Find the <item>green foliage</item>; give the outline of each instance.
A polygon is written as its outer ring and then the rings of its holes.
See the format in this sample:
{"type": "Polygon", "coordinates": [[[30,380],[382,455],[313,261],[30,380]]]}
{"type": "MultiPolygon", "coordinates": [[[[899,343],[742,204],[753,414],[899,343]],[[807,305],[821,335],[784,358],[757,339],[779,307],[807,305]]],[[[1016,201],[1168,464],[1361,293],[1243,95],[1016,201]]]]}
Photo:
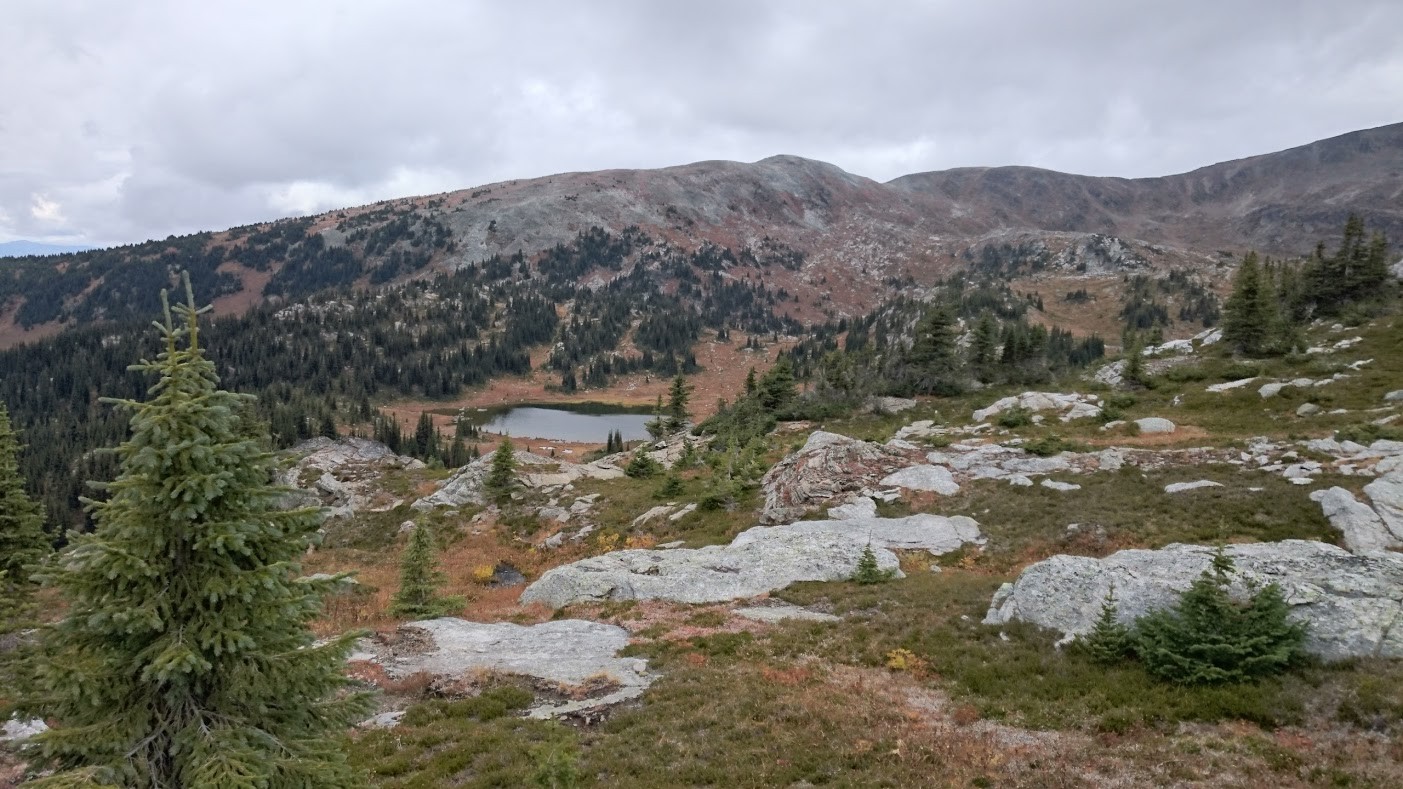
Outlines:
{"type": "Polygon", "coordinates": [[[49,541],[43,530],[43,515],[40,506],[27,495],[17,460],[19,445],[4,404],[0,402],[0,633],[8,632],[18,626],[20,616],[28,607],[27,603],[34,585],[29,577],[35,566],[52,551],[49,541]]]}
{"type": "Polygon", "coordinates": [[[516,474],[516,463],[513,445],[509,436],[505,436],[492,455],[489,471],[483,482],[483,493],[489,500],[500,504],[508,501],[518,485],[516,474]]]}
{"type": "Polygon", "coordinates": [[[391,605],[391,613],[396,616],[426,619],[442,616],[462,606],[463,599],[455,597],[445,597],[438,594],[444,577],[437,567],[437,550],[431,529],[418,524],[412,531],[406,548],[401,558],[400,585],[391,605]]]}
{"type": "Polygon", "coordinates": [[[1339,441],[1350,441],[1364,445],[1368,445],[1378,440],[1384,440],[1403,441],[1403,427],[1397,427],[1390,425],[1380,425],[1372,423],[1355,423],[1339,429],[1335,434],[1335,439],[1339,441]]]}
{"type": "Polygon", "coordinates": [[[1177,605],[1143,616],[1136,624],[1137,651],[1148,672],[1166,681],[1186,685],[1245,682],[1279,673],[1300,659],[1305,627],[1287,620],[1288,607],[1279,588],[1274,583],[1256,591],[1245,603],[1238,603],[1229,596],[1228,587],[1233,566],[1230,558],[1220,550],[1215,556],[1211,567],[1182,595],[1177,605]]]}
{"type": "Polygon", "coordinates": [[[1081,451],[1085,449],[1084,445],[1066,439],[1056,434],[1049,434],[1038,438],[1027,441],[1021,445],[1022,449],[1030,454],[1042,457],[1050,457],[1065,451],[1081,451]]]}
{"type": "Polygon", "coordinates": [[[300,578],[298,560],[315,540],[319,519],[316,510],[280,510],[282,491],[270,484],[277,466],[245,421],[247,397],[220,390],[213,365],[204,355],[187,279],[187,304],[179,308],[180,325],[166,312],[163,353],[135,369],[160,375],[146,402],[118,401],[131,415],[131,436],[116,451],[121,470],[105,501],[88,503],[98,529],[78,539],[46,577],[69,601],[65,618],[40,631],[20,694],[19,713],[52,721],[54,728],[35,739],[37,760],[66,776],[86,769],[87,780],[132,786],[331,787],[360,785],[359,776],[348,767],[334,736],[365,714],[364,696],[345,693],[344,661],[358,633],[349,633],[317,646],[308,625],[335,581],[300,578]]]}
{"type": "Polygon", "coordinates": [[[687,385],[684,376],[679,372],[673,379],[669,392],[669,397],[667,405],[667,432],[673,432],[683,429],[689,418],[687,407],[690,397],[691,387],[687,385]]]}
{"type": "Polygon", "coordinates": [[[656,476],[662,472],[663,468],[661,464],[648,455],[649,447],[645,446],[638,447],[623,471],[630,477],[644,479],[656,476]]]}
{"type": "Polygon", "coordinates": [[[667,474],[663,483],[655,493],[655,497],[661,499],[672,498],[680,495],[685,491],[685,487],[681,478],[674,472],[667,474]]]}
{"type": "Polygon", "coordinates": [[[882,583],[892,579],[895,574],[893,570],[884,570],[880,568],[875,554],[870,544],[864,547],[851,580],[857,584],[868,585],[882,583]]]}
{"type": "Polygon", "coordinates": [[[1234,278],[1232,293],[1224,306],[1223,339],[1230,347],[1251,357],[1281,351],[1283,323],[1276,293],[1270,275],[1262,271],[1256,253],[1247,253],[1234,278]]]}
{"type": "Polygon", "coordinates": [[[1082,650],[1095,662],[1102,665],[1115,665],[1134,655],[1135,642],[1131,629],[1120,623],[1117,618],[1117,609],[1113,588],[1111,588],[1104,599],[1100,615],[1093,629],[1085,635],[1077,639],[1076,644],[1082,650]]]}
{"type": "Polygon", "coordinates": [[[1032,419],[1033,414],[1027,409],[1020,406],[1015,406],[1000,413],[995,421],[999,426],[1010,429],[1015,429],[1021,427],[1025,427],[1033,424],[1032,419]]]}

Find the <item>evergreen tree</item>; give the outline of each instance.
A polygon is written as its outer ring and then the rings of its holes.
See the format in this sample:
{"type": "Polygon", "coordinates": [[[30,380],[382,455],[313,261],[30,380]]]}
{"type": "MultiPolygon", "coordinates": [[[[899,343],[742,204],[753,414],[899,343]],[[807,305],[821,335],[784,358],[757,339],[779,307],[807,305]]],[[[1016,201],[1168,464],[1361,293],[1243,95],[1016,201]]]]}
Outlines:
{"type": "Polygon", "coordinates": [[[1131,332],[1123,352],[1125,363],[1121,375],[1125,382],[1136,385],[1144,385],[1146,376],[1143,361],[1143,346],[1138,333],[1131,332]]]}
{"type": "Polygon", "coordinates": [[[1289,608],[1275,583],[1259,590],[1245,603],[1234,602],[1227,592],[1234,563],[1220,549],[1209,568],[1186,591],[1175,606],[1148,614],[1136,623],[1137,650],[1147,670],[1163,679],[1184,685],[1247,681],[1280,672],[1300,658],[1305,626],[1287,621],[1289,608]]]}
{"type": "Polygon", "coordinates": [[[483,490],[489,500],[500,504],[509,499],[517,484],[516,475],[516,464],[513,445],[509,436],[505,436],[493,454],[489,471],[483,483],[483,490]]]}
{"type": "Polygon", "coordinates": [[[858,584],[867,585],[881,583],[891,579],[894,574],[893,570],[881,570],[875,554],[869,542],[865,547],[858,560],[852,580],[858,584]]]}
{"type": "Polygon", "coordinates": [[[757,384],[757,393],[762,407],[769,412],[779,412],[789,405],[795,397],[795,377],[792,363],[787,356],[781,355],[773,366],[762,376],[757,384]]]}
{"type": "Polygon", "coordinates": [[[426,526],[416,525],[411,533],[408,544],[401,558],[400,587],[392,601],[391,613],[396,616],[405,616],[418,619],[439,617],[459,606],[463,603],[461,598],[440,596],[438,592],[444,578],[437,565],[437,550],[432,532],[426,526]]]}
{"type": "Polygon", "coordinates": [[[1247,253],[1235,276],[1232,293],[1224,306],[1223,338],[1237,351],[1251,355],[1258,355],[1268,352],[1275,345],[1274,341],[1279,333],[1280,314],[1270,276],[1264,276],[1255,253],[1247,253]]]}
{"type": "Polygon", "coordinates": [[[668,418],[667,422],[668,432],[674,432],[681,429],[689,419],[687,404],[689,400],[691,389],[687,384],[683,376],[680,372],[674,378],[671,384],[667,409],[668,418]]]}
{"type": "Polygon", "coordinates": [[[298,578],[299,558],[315,540],[319,519],[316,510],[280,510],[281,491],[270,483],[278,465],[249,431],[243,413],[250,398],[219,389],[214,365],[204,357],[188,277],[178,325],[167,306],[161,331],[166,346],[155,362],[143,362],[133,369],[160,375],[146,402],[115,401],[131,413],[131,435],[116,451],[121,468],[105,502],[88,501],[97,530],[80,538],[46,577],[69,601],[65,618],[40,632],[19,706],[21,714],[50,720],[56,726],[36,739],[37,757],[60,772],[34,786],[119,785],[137,787],[337,787],[361,785],[339,750],[338,735],[368,709],[362,694],[345,695],[344,663],[357,632],[316,645],[307,624],[338,579],[298,578]]]}
{"type": "Polygon", "coordinates": [[[8,616],[0,617],[0,633],[8,632],[13,624],[11,620],[24,611],[32,589],[31,568],[49,553],[51,546],[43,530],[43,515],[41,506],[26,494],[18,463],[19,445],[4,404],[0,402],[0,606],[11,609],[8,616]]]}
{"type": "Polygon", "coordinates": [[[922,394],[953,394],[959,391],[957,376],[960,364],[956,343],[958,327],[954,314],[947,305],[939,304],[927,310],[917,325],[912,346],[906,357],[907,379],[912,391],[922,394]]]}
{"type": "Polygon", "coordinates": [[[757,377],[755,368],[751,367],[747,374],[744,385],[744,392],[746,395],[755,394],[757,387],[757,377]]]}
{"type": "Polygon", "coordinates": [[[427,460],[439,456],[439,436],[430,414],[425,411],[420,414],[416,427],[414,442],[415,453],[419,457],[427,460]]]}
{"type": "Polygon", "coordinates": [[[974,329],[970,350],[970,360],[981,380],[989,380],[989,372],[998,360],[998,326],[991,312],[984,311],[974,329]]]}
{"type": "Polygon", "coordinates": [[[1118,611],[1113,588],[1111,588],[1103,601],[1101,612],[1095,625],[1089,633],[1077,639],[1077,643],[1094,661],[1103,665],[1116,665],[1134,654],[1134,639],[1130,628],[1120,624],[1117,617],[1118,611]]]}
{"type": "Polygon", "coordinates": [[[653,419],[648,422],[644,426],[652,439],[659,440],[663,438],[668,432],[668,425],[667,420],[664,416],[664,410],[662,396],[658,395],[653,414],[653,419]]]}

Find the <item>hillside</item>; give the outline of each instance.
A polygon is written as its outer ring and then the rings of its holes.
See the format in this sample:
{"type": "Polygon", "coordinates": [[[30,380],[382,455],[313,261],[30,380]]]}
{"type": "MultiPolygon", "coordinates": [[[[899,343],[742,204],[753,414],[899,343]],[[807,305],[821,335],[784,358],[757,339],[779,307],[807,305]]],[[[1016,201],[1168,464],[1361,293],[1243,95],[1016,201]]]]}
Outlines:
{"type": "MultiPolygon", "coordinates": [[[[297,300],[337,286],[374,287],[521,254],[534,272],[551,250],[597,230],[616,236],[635,231],[664,256],[715,248],[723,275],[746,258],[777,262],[765,283],[799,297],[789,313],[801,322],[866,312],[887,298],[992,257],[1014,259],[1031,274],[1050,266],[1078,273],[1132,269],[1201,268],[1248,249],[1288,256],[1306,254],[1352,212],[1393,238],[1403,234],[1403,123],[1172,176],[1144,179],[1092,178],[1029,168],[972,168],[908,175],[884,185],[821,162],[780,155],[754,163],[706,162],[654,170],[613,170],[498,183],[440,195],[397,200],[310,217],[71,255],[18,258],[0,273],[0,345],[12,345],[71,325],[148,316],[155,307],[152,294],[177,269],[190,270],[198,288],[226,312],[239,312],[268,298],[297,300]]],[[[615,276],[591,260],[572,271],[575,285],[597,285],[615,276]]]]}

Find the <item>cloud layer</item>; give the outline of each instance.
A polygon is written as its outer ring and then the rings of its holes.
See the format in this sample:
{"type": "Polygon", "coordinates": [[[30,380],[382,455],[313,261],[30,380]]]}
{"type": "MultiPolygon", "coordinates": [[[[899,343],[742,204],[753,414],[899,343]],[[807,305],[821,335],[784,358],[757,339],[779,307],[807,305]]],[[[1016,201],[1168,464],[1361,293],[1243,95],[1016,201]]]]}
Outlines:
{"type": "Polygon", "coordinates": [[[877,179],[954,166],[1024,164],[1097,175],[1158,176],[1403,119],[1403,4],[1388,0],[1129,3],[1104,0],[959,2],[887,0],[881,4],[722,0],[684,5],[633,0],[490,2],[483,0],[364,0],[357,2],[5,0],[0,24],[0,240],[17,237],[113,243],[230,226],[279,216],[571,170],[664,166],[705,159],[754,160],[781,152],[817,158],[877,179]]]}

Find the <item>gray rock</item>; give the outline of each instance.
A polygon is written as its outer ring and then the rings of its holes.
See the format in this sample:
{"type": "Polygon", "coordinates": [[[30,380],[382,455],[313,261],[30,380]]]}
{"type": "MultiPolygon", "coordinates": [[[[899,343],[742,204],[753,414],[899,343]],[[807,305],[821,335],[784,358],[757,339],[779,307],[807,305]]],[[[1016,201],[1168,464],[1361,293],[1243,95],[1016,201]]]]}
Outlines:
{"type": "Polygon", "coordinates": [[[1148,417],[1135,420],[1135,424],[1138,426],[1141,433],[1150,434],[1154,434],[1173,433],[1176,429],[1175,423],[1167,419],[1156,417],[1148,417]]]}
{"type": "Polygon", "coordinates": [[[1385,394],[1383,398],[1385,402],[1394,403],[1403,403],[1403,390],[1394,390],[1385,394]]]}
{"type": "Polygon", "coordinates": [[[301,443],[289,451],[298,458],[294,464],[279,475],[278,483],[293,490],[282,503],[287,507],[325,506],[327,518],[348,518],[361,511],[387,511],[403,502],[380,487],[385,471],[400,469],[421,469],[426,466],[422,461],[393,453],[386,445],[368,439],[352,437],[337,439],[318,437],[301,443]]]}
{"type": "Polygon", "coordinates": [[[1388,530],[1396,539],[1403,540],[1403,455],[1393,455],[1382,460],[1375,466],[1375,470],[1380,476],[1364,487],[1364,493],[1369,497],[1371,505],[1381,518],[1388,530]]]}
{"type": "Polygon", "coordinates": [[[1064,422],[1079,418],[1089,418],[1099,416],[1101,412],[1099,400],[1095,395],[1036,392],[1025,392],[1018,395],[1003,398],[985,408],[974,411],[972,419],[976,422],[982,422],[1005,411],[1015,408],[1021,408],[1031,412],[1054,411],[1061,413],[1060,419],[1064,422]]]}
{"type": "Polygon", "coordinates": [[[868,398],[864,405],[866,411],[872,413],[897,414],[916,407],[917,401],[913,399],[896,397],[874,396],[868,398]]]}
{"type": "Polygon", "coordinates": [[[1040,483],[1041,486],[1052,490],[1066,492],[1080,490],[1081,486],[1077,484],[1062,482],[1049,479],[1043,479],[1040,483]]]}
{"type": "Polygon", "coordinates": [[[1323,513],[1333,527],[1342,533],[1345,547],[1354,554],[1397,547],[1403,544],[1389,532],[1379,514],[1369,507],[1357,500],[1349,490],[1337,486],[1326,490],[1317,490],[1310,494],[1310,499],[1321,504],[1323,513]]]}
{"type": "Polygon", "coordinates": [[[1014,474],[1006,478],[1011,485],[1022,487],[1032,487],[1034,484],[1030,478],[1021,474],[1014,474]]]}
{"type": "Polygon", "coordinates": [[[1256,376],[1252,377],[1211,385],[1206,388],[1206,392],[1217,393],[1234,390],[1245,386],[1259,379],[1256,376]]]}
{"type": "Polygon", "coordinates": [[[909,467],[884,477],[879,484],[888,487],[896,487],[919,491],[928,491],[948,496],[958,493],[960,489],[959,485],[955,482],[950,470],[945,467],[927,464],[909,467]]]}
{"type": "MultiPolygon", "coordinates": [[[[1403,556],[1384,552],[1355,555],[1337,547],[1311,541],[1290,541],[1229,546],[1226,551],[1237,567],[1233,593],[1247,595],[1248,584],[1279,584],[1291,609],[1290,618],[1308,625],[1306,651],[1328,661],[1364,656],[1403,657],[1403,584],[1403,556]]],[[[1028,566],[1014,583],[1003,585],[994,597],[985,622],[991,624],[1025,621],[1072,636],[1092,629],[1107,593],[1114,587],[1120,621],[1127,623],[1149,612],[1171,605],[1212,562],[1214,548],[1175,544],[1160,550],[1122,550],[1103,559],[1061,555],[1028,566]]]]}
{"type": "Polygon", "coordinates": [[[1275,382],[1266,384],[1259,388],[1258,392],[1261,398],[1266,399],[1277,396],[1288,384],[1284,382],[1275,382]]]}
{"type": "Polygon", "coordinates": [[[805,521],[770,527],[755,527],[737,536],[730,545],[694,549],[617,551],[551,569],[523,592],[521,603],[541,602],[553,608],[583,602],[637,599],[660,599],[688,603],[708,603],[753,597],[801,581],[835,581],[850,578],[865,547],[872,545],[880,569],[899,571],[898,559],[889,549],[926,550],[933,554],[948,552],[966,544],[984,542],[977,523],[968,518],[918,515],[906,518],[805,521]]]}
{"type": "Polygon", "coordinates": [[[397,727],[405,715],[405,710],[391,710],[376,715],[358,724],[358,728],[377,729],[385,729],[397,727]]]}
{"type": "Polygon", "coordinates": [[[638,698],[655,678],[648,673],[646,660],[616,656],[629,643],[629,632],[614,625],[579,620],[559,620],[528,626],[506,623],[480,624],[451,617],[407,623],[401,627],[427,640],[427,647],[402,651],[372,646],[375,661],[394,679],[418,673],[450,678],[485,670],[532,677],[574,687],[601,676],[607,676],[617,688],[602,697],[564,704],[539,704],[529,711],[530,716],[543,719],[638,698]]]}
{"type": "Polygon", "coordinates": [[[877,516],[877,504],[870,496],[858,496],[848,503],[827,509],[830,519],[847,520],[872,518],[877,516]]]}
{"type": "Polygon", "coordinates": [[[1170,494],[1178,493],[1203,488],[1218,488],[1225,487],[1220,483],[1209,480],[1198,480],[1200,481],[1177,483],[1173,483],[1166,485],[1164,489],[1165,493],[1170,494]]]}
{"type": "Polygon", "coordinates": [[[48,726],[43,720],[35,719],[22,720],[11,717],[0,728],[0,742],[16,745],[23,743],[48,730],[48,726]]]}
{"type": "Polygon", "coordinates": [[[879,480],[900,469],[911,465],[914,458],[910,452],[817,430],[808,439],[803,447],[780,461],[761,479],[765,500],[760,513],[762,523],[780,523],[794,520],[820,508],[875,486],[879,480]]]}
{"type": "Polygon", "coordinates": [[[1322,410],[1319,405],[1312,403],[1302,403],[1296,410],[1296,414],[1303,417],[1310,416],[1317,414],[1322,410]]]}

